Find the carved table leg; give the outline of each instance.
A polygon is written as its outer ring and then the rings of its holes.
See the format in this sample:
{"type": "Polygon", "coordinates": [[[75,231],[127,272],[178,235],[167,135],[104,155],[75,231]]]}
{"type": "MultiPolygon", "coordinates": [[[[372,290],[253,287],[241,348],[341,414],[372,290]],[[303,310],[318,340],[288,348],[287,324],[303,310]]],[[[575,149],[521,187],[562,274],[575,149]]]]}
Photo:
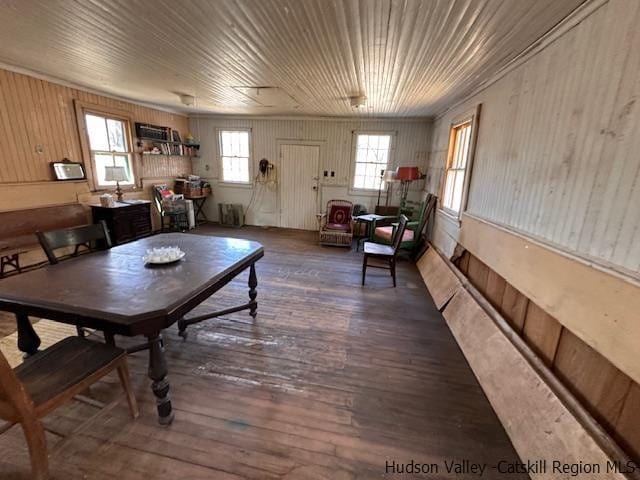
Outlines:
{"type": "Polygon", "coordinates": [[[257,279],[255,267],[255,262],[250,267],[250,271],[248,285],[250,289],[249,292],[250,301],[251,305],[250,310],[250,314],[254,319],[257,314],[257,300],[256,302],[257,292],[256,288],[257,286],[257,279]]]}
{"type": "Polygon", "coordinates": [[[25,358],[32,355],[36,354],[41,343],[41,341],[30,322],[28,315],[21,313],[16,313],[18,337],[17,345],[20,351],[24,352],[25,358]]]}
{"type": "Polygon", "coordinates": [[[168,371],[165,358],[161,335],[155,334],[147,337],[149,342],[149,364],[148,375],[152,381],[152,390],[156,398],[157,409],[159,417],[159,423],[162,425],[169,425],[173,420],[174,416],[169,395],[169,383],[166,377],[168,371]]]}

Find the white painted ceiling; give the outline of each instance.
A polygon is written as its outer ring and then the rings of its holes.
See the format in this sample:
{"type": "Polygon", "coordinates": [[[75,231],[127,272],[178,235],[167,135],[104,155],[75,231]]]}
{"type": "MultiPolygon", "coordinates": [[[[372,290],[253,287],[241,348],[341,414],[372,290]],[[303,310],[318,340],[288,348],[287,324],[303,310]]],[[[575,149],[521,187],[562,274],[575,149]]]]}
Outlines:
{"type": "Polygon", "coordinates": [[[294,114],[340,116],[432,116],[500,69],[584,1],[578,0],[247,0],[0,0],[0,61],[114,95],[182,110],[242,114],[294,114]],[[358,110],[350,106],[349,96],[366,95],[367,105],[358,110]],[[180,105],[179,92],[196,96],[194,107],[180,105]],[[280,87],[263,93],[245,87],[280,87]],[[267,98],[266,106],[257,102],[261,98],[267,98]]]}

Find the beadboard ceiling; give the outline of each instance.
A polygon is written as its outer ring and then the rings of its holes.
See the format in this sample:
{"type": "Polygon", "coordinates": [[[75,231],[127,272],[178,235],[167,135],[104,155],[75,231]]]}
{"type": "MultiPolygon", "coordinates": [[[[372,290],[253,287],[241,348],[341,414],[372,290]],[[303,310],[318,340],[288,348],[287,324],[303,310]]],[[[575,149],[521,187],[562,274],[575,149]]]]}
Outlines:
{"type": "Polygon", "coordinates": [[[188,0],[0,0],[0,61],[106,93],[187,112],[250,114],[297,114],[301,115],[421,117],[434,115],[500,69],[584,1],[580,0],[278,0],[188,0]],[[247,95],[247,87],[279,87],[268,95],[247,95]],[[195,95],[196,105],[187,108],[179,102],[178,93],[195,95]],[[349,96],[366,95],[366,105],[358,109],[350,105],[349,96]],[[257,99],[270,97],[264,106],[257,99]]]}

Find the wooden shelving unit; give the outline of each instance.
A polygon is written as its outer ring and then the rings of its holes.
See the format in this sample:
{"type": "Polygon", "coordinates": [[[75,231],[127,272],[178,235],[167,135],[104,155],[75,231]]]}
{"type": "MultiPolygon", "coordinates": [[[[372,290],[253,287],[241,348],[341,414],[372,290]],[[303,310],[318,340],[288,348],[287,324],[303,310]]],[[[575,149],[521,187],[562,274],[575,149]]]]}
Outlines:
{"type": "Polygon", "coordinates": [[[199,145],[190,144],[182,142],[179,132],[175,131],[168,127],[146,124],[136,123],[137,146],[141,149],[138,153],[146,157],[151,156],[198,158],[199,145]],[[153,151],[154,149],[160,151],[153,151]]]}

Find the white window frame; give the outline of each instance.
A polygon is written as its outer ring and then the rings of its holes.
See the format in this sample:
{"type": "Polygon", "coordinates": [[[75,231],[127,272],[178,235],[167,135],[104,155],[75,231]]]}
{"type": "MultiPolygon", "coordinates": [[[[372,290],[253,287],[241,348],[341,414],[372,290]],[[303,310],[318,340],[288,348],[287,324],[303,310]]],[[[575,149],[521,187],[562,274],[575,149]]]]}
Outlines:
{"type": "Polygon", "coordinates": [[[468,197],[472,171],[475,154],[481,105],[479,104],[475,109],[457,117],[450,125],[449,132],[449,140],[441,184],[439,204],[440,204],[440,210],[448,216],[460,222],[462,215],[467,210],[468,197]],[[451,168],[455,147],[454,143],[456,139],[455,130],[466,124],[470,124],[469,141],[466,163],[464,170],[460,207],[458,211],[448,208],[444,204],[447,176],[451,168]]]}
{"type": "Polygon", "coordinates": [[[216,137],[219,172],[219,182],[224,184],[247,187],[253,185],[253,143],[252,128],[227,127],[220,127],[216,129],[216,137]],[[223,132],[248,132],[248,173],[249,177],[247,181],[240,181],[226,180],[224,177],[223,154],[222,149],[222,142],[221,137],[223,132]]]}
{"type": "MultiPolygon", "coordinates": [[[[134,149],[133,137],[131,131],[133,123],[128,112],[109,107],[83,102],[77,99],[73,101],[76,114],[76,122],[80,135],[80,145],[84,162],[85,170],[87,174],[87,180],[92,191],[96,192],[113,190],[114,185],[104,185],[98,183],[97,169],[93,156],[89,139],[89,134],[85,120],[85,114],[89,114],[121,121],[126,124],[125,139],[127,143],[127,151],[117,153],[129,155],[129,164],[133,178],[131,184],[120,184],[122,190],[135,190],[139,176],[138,165],[134,149]]],[[[110,154],[113,152],[104,152],[110,154]]]]}
{"type": "Polygon", "coordinates": [[[136,176],[133,159],[133,150],[131,145],[130,124],[129,120],[127,119],[101,112],[86,110],[83,113],[83,118],[86,130],[87,140],[89,147],[89,153],[94,174],[94,182],[97,189],[111,189],[116,186],[116,182],[100,183],[95,155],[110,155],[112,158],[116,156],[126,156],[128,160],[129,171],[132,178],[127,182],[120,182],[121,187],[127,187],[132,188],[135,186],[136,176]],[[126,144],[126,149],[124,152],[96,150],[91,149],[91,142],[87,125],[86,116],[89,115],[101,118],[105,120],[114,120],[123,124],[123,130],[124,140],[126,144]]]}
{"type": "MultiPolygon", "coordinates": [[[[390,140],[387,165],[385,171],[394,168],[394,156],[396,137],[397,131],[358,130],[354,130],[352,133],[351,170],[350,168],[349,187],[349,192],[354,194],[365,195],[376,195],[379,189],[359,188],[354,186],[357,158],[358,135],[368,135],[389,136],[390,140]]],[[[389,186],[386,183],[381,191],[385,192],[389,186]]]]}

